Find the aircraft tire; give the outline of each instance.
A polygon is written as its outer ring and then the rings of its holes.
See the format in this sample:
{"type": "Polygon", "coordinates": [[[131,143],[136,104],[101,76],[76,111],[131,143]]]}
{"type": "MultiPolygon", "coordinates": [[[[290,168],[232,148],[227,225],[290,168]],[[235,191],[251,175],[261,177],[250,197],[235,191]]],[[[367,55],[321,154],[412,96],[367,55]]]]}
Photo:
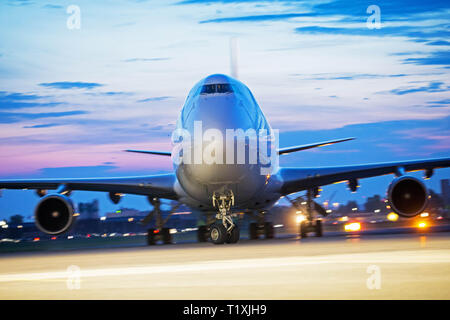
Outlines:
{"type": "Polygon", "coordinates": [[[161,232],[162,234],[162,239],[164,244],[171,244],[172,242],[172,235],[170,233],[170,229],[168,228],[162,228],[161,232]]]}
{"type": "Polygon", "coordinates": [[[272,223],[270,222],[265,222],[264,224],[265,238],[268,239],[273,239],[274,237],[274,228],[272,223]]]}
{"type": "Polygon", "coordinates": [[[155,245],[156,243],[154,233],[154,229],[152,228],[150,229],[148,229],[147,234],[147,245],[155,245]]]}
{"type": "Polygon", "coordinates": [[[222,244],[226,241],[227,237],[227,232],[225,228],[222,223],[215,223],[211,225],[210,230],[210,235],[211,241],[215,244],[222,244]]]}
{"type": "Polygon", "coordinates": [[[204,226],[199,226],[197,232],[197,238],[198,242],[206,242],[207,240],[207,226],[202,225],[204,226]]]}
{"type": "Polygon", "coordinates": [[[250,223],[249,226],[249,239],[254,240],[258,238],[257,228],[258,228],[257,224],[255,223],[250,223]]]}
{"type": "Polygon", "coordinates": [[[229,244],[237,243],[239,241],[240,235],[240,231],[238,226],[236,224],[233,229],[232,229],[230,234],[227,235],[227,238],[226,243],[231,243],[229,244]]]}
{"type": "Polygon", "coordinates": [[[315,229],[315,233],[316,237],[322,237],[323,235],[323,229],[322,222],[321,220],[317,220],[316,223],[315,229]]]}
{"type": "Polygon", "coordinates": [[[302,221],[300,224],[300,231],[299,229],[300,237],[302,238],[306,238],[307,236],[307,223],[306,221],[302,221]]]}

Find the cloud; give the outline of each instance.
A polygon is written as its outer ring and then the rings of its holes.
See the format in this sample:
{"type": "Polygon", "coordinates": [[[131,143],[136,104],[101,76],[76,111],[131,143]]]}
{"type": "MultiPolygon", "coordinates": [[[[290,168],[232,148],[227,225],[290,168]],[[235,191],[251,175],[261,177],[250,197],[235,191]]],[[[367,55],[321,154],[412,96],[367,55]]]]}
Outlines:
{"type": "Polygon", "coordinates": [[[48,124],[44,124],[28,126],[23,126],[23,128],[47,128],[56,126],[60,126],[61,124],[54,123],[50,123],[48,124]]]}
{"type": "MultiPolygon", "coordinates": [[[[448,91],[449,87],[446,87],[443,82],[439,81],[431,81],[428,85],[420,87],[413,87],[411,86],[394,89],[388,92],[389,93],[397,95],[402,95],[419,92],[443,92],[448,91]]],[[[383,92],[381,93],[385,93],[387,92],[383,92]]]]}
{"type": "Polygon", "coordinates": [[[0,112],[0,123],[12,123],[19,122],[25,120],[32,120],[46,118],[63,117],[70,116],[87,114],[87,111],[68,111],[64,112],[58,112],[36,113],[24,113],[4,112],[0,112]]]}
{"type": "Polygon", "coordinates": [[[439,40],[438,41],[434,41],[426,43],[427,45],[440,46],[449,46],[450,44],[450,42],[449,41],[439,40]]]}
{"type": "Polygon", "coordinates": [[[32,1],[28,0],[10,0],[6,3],[11,6],[25,6],[32,5],[33,3],[32,1]]]}
{"type": "Polygon", "coordinates": [[[409,74],[371,74],[341,73],[321,73],[317,74],[313,74],[309,75],[305,74],[291,74],[291,76],[296,76],[305,77],[302,79],[309,80],[350,80],[367,79],[390,78],[396,78],[409,76],[409,74]]]}
{"type": "Polygon", "coordinates": [[[358,27],[338,27],[316,26],[299,27],[294,30],[296,33],[305,34],[314,34],[318,35],[322,34],[337,35],[360,36],[364,36],[385,37],[389,36],[415,38],[419,38],[419,41],[426,41],[430,38],[446,38],[450,36],[450,31],[447,30],[446,26],[435,26],[424,32],[423,27],[409,26],[397,26],[389,27],[385,26],[378,29],[369,29],[364,25],[358,24],[358,27]]]}
{"type": "Polygon", "coordinates": [[[432,53],[426,57],[416,58],[408,58],[403,60],[403,63],[407,64],[426,65],[441,65],[450,66],[450,51],[437,51],[432,53]]]}
{"type": "Polygon", "coordinates": [[[242,16],[232,17],[217,18],[213,19],[203,20],[199,22],[200,24],[209,23],[215,23],[238,22],[252,22],[271,21],[275,21],[288,19],[300,17],[308,17],[315,16],[314,14],[306,13],[285,13],[281,14],[277,14],[257,15],[242,16]]]}
{"type": "Polygon", "coordinates": [[[51,4],[47,4],[43,6],[43,8],[48,9],[63,9],[64,7],[60,5],[51,4]]]}
{"type": "Polygon", "coordinates": [[[429,101],[428,104],[429,104],[428,107],[436,108],[449,107],[450,105],[450,98],[446,98],[448,99],[437,100],[433,101],[429,101]]]}
{"type": "Polygon", "coordinates": [[[122,60],[122,62],[146,62],[161,61],[170,60],[170,58],[166,57],[158,57],[156,58],[134,58],[122,60]]]}
{"type": "Polygon", "coordinates": [[[153,97],[140,100],[136,101],[139,102],[144,102],[161,101],[166,100],[172,98],[169,96],[163,96],[159,97],[153,97]]]}
{"type": "Polygon", "coordinates": [[[0,109],[5,110],[17,109],[21,108],[40,107],[51,107],[63,104],[59,102],[44,102],[44,103],[35,101],[45,98],[47,98],[50,96],[43,96],[32,94],[27,94],[15,92],[11,93],[10,92],[0,91],[0,109]]]}
{"type": "Polygon", "coordinates": [[[114,91],[111,91],[107,92],[94,92],[96,93],[91,92],[87,92],[85,93],[86,95],[95,96],[118,96],[129,95],[133,95],[133,93],[132,92],[114,91]]]}
{"type": "Polygon", "coordinates": [[[87,82],[74,82],[64,81],[62,82],[42,83],[38,84],[41,86],[49,88],[62,89],[90,89],[103,86],[103,84],[87,82]]]}

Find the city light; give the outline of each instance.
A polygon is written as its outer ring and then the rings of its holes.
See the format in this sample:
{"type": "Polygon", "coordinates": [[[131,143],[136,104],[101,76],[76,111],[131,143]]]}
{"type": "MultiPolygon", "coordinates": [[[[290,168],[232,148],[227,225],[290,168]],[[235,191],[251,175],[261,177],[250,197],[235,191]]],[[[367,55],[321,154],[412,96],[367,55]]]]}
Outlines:
{"type": "Polygon", "coordinates": [[[361,230],[361,224],[358,222],[352,222],[354,223],[349,223],[344,226],[344,230],[347,232],[353,232],[361,230]]]}
{"type": "Polygon", "coordinates": [[[424,212],[420,214],[420,217],[428,217],[429,215],[429,213],[428,212],[424,212]]]}
{"type": "Polygon", "coordinates": [[[101,222],[102,221],[105,221],[106,219],[106,217],[100,217],[101,222]]]}

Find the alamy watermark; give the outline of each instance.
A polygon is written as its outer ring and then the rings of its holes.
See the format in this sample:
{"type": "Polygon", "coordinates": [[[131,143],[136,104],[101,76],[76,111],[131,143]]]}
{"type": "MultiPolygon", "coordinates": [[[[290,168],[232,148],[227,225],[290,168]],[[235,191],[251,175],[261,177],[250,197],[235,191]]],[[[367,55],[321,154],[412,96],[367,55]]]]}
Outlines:
{"type": "Polygon", "coordinates": [[[66,10],[66,13],[70,15],[67,19],[66,24],[66,25],[69,30],[80,29],[81,29],[81,11],[79,6],[77,5],[69,5],[66,10]]]}
{"type": "Polygon", "coordinates": [[[379,266],[375,265],[371,265],[367,267],[366,272],[370,275],[366,281],[366,285],[369,290],[377,290],[381,289],[381,270],[379,266]]]}
{"type": "Polygon", "coordinates": [[[67,274],[67,278],[66,283],[67,289],[72,290],[77,290],[81,288],[81,270],[79,266],[74,265],[70,265],[66,270],[67,274]]]}
{"type": "Polygon", "coordinates": [[[366,25],[369,30],[370,29],[380,29],[381,27],[381,11],[379,6],[377,5],[371,5],[367,8],[366,13],[368,14],[372,14],[367,18],[366,25]]]}
{"type": "Polygon", "coordinates": [[[250,128],[244,131],[243,129],[225,129],[225,136],[222,130],[211,128],[204,130],[202,121],[194,121],[193,137],[190,131],[183,128],[177,128],[172,134],[172,143],[174,144],[173,161],[176,165],[185,164],[206,164],[210,165],[215,164],[256,164],[260,165],[262,175],[266,175],[271,173],[273,168],[278,167],[278,138],[279,134],[278,130],[273,130],[263,129],[257,130],[250,128]]]}

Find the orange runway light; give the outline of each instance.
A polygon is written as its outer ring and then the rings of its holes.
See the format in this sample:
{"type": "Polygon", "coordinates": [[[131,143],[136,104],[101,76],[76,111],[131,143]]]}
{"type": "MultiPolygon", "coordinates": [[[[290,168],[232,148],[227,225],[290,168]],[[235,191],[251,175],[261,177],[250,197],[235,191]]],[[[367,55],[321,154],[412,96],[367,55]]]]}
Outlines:
{"type": "Polygon", "coordinates": [[[354,223],[349,223],[345,224],[344,229],[347,232],[351,232],[360,231],[361,229],[361,224],[358,222],[352,222],[354,223]]]}
{"type": "Polygon", "coordinates": [[[419,222],[417,226],[418,228],[422,229],[427,227],[427,224],[424,222],[419,222]]]}

